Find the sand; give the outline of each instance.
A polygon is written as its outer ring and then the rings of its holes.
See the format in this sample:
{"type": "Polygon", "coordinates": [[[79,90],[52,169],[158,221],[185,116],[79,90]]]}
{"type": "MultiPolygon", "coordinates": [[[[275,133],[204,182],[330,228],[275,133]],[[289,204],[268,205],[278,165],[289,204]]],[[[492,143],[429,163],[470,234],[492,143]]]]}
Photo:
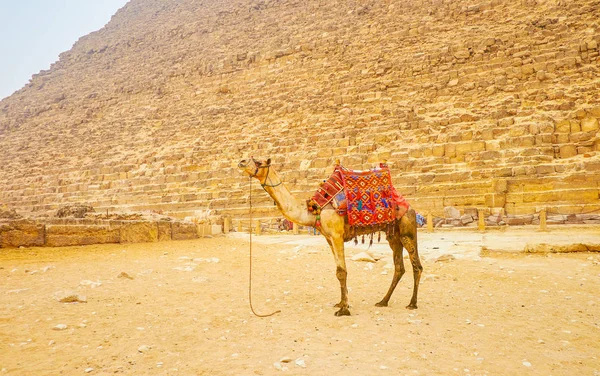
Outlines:
{"type": "Polygon", "coordinates": [[[600,254],[591,252],[538,254],[520,253],[527,243],[593,241],[600,243],[600,229],[587,227],[541,233],[534,230],[514,230],[485,233],[454,231],[418,234],[424,269],[417,310],[406,310],[412,291],[412,271],[410,265],[386,309],[373,306],[384,296],[391,279],[388,248],[381,243],[368,251],[382,259],[375,263],[351,261],[351,255],[367,250],[367,245],[347,245],[349,298],[352,317],[335,317],[333,305],[340,300],[333,258],[323,238],[305,235],[255,236],[253,244],[253,304],[258,313],[282,312],[264,319],[253,315],[248,305],[248,234],[239,234],[194,240],[138,244],[97,245],[84,247],[0,249],[0,375],[280,375],[600,375],[600,254]],[[63,303],[60,298],[84,301],[63,303]]]}

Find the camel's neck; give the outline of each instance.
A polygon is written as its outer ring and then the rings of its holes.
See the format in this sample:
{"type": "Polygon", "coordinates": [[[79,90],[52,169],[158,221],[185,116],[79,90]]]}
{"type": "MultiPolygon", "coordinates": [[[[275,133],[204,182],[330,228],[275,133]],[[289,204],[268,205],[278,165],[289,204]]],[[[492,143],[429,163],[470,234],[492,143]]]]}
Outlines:
{"type": "Polygon", "coordinates": [[[285,186],[284,184],[279,184],[281,180],[277,173],[271,168],[269,168],[269,172],[264,187],[265,191],[274,199],[278,208],[287,219],[300,225],[307,226],[314,226],[316,219],[315,215],[311,214],[307,209],[306,204],[294,197],[285,186]]]}

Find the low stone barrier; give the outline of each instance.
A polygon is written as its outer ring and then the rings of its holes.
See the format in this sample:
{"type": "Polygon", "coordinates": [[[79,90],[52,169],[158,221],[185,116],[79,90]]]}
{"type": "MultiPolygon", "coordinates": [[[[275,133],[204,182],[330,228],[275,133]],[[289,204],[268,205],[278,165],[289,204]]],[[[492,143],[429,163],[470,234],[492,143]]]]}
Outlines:
{"type": "Polygon", "coordinates": [[[220,232],[220,228],[213,226],[173,220],[150,221],[146,220],[110,220],[66,218],[62,219],[33,220],[29,219],[12,219],[0,221],[0,248],[43,246],[53,247],[62,246],[119,243],[155,242],[162,241],[192,239],[215,234],[220,232]]]}

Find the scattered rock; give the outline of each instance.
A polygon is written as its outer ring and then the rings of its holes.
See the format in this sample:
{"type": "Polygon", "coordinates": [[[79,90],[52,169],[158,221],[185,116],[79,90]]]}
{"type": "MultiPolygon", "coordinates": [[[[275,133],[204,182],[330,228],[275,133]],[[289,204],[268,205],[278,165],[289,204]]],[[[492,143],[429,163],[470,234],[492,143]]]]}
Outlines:
{"type": "Polygon", "coordinates": [[[460,211],[457,208],[448,206],[450,207],[444,207],[444,214],[445,218],[456,219],[460,219],[461,217],[460,211]]]}
{"type": "Polygon", "coordinates": [[[143,345],[139,346],[138,349],[137,349],[139,353],[147,353],[151,348],[151,346],[147,345],[143,345]]]}
{"type": "Polygon", "coordinates": [[[54,295],[58,301],[62,303],[87,303],[87,299],[86,296],[77,294],[77,293],[66,291],[68,292],[58,292],[54,295]]]}
{"type": "Polygon", "coordinates": [[[69,327],[65,324],[58,324],[52,328],[53,330],[60,331],[67,329],[69,327]]]}
{"type": "Polygon", "coordinates": [[[93,369],[95,368],[89,367],[85,369],[85,373],[89,373],[95,370],[93,369]]]}
{"type": "Polygon", "coordinates": [[[301,358],[299,358],[295,360],[295,364],[300,367],[302,368],[306,368],[306,366],[305,361],[301,358]]]}
{"type": "Polygon", "coordinates": [[[370,262],[375,263],[376,261],[372,256],[365,252],[361,252],[353,256],[352,259],[353,261],[357,261],[370,262]]]}
{"type": "Polygon", "coordinates": [[[103,284],[99,281],[83,280],[80,282],[80,286],[85,286],[89,287],[94,288],[101,286],[103,284]]]}
{"type": "Polygon", "coordinates": [[[427,274],[423,276],[422,280],[423,282],[430,281],[435,281],[440,279],[438,275],[432,274],[427,274]]]}
{"type": "Polygon", "coordinates": [[[195,265],[188,265],[190,266],[178,267],[174,267],[173,270],[189,272],[194,271],[196,267],[195,265]]]}
{"type": "Polygon", "coordinates": [[[452,254],[445,254],[435,259],[435,262],[443,262],[452,261],[456,259],[452,254]]]}
{"type": "Polygon", "coordinates": [[[126,272],[122,272],[116,277],[120,278],[124,278],[132,280],[135,279],[127,273],[126,272]]]}
{"type": "Polygon", "coordinates": [[[12,294],[19,293],[30,290],[29,288],[21,288],[23,289],[19,289],[9,290],[5,292],[8,294],[12,294]]]}

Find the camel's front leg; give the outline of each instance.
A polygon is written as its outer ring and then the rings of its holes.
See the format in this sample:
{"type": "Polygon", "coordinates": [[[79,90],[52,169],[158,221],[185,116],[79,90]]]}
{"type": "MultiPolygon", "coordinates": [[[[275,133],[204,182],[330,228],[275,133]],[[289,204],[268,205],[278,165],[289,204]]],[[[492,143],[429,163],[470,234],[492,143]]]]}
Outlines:
{"type": "Polygon", "coordinates": [[[339,280],[341,292],[341,301],[335,306],[340,308],[335,313],[336,316],[346,316],[350,315],[348,301],[347,278],[347,271],[344,252],[344,244],[342,239],[328,239],[328,243],[330,244],[336,264],[336,276],[339,280]]]}

